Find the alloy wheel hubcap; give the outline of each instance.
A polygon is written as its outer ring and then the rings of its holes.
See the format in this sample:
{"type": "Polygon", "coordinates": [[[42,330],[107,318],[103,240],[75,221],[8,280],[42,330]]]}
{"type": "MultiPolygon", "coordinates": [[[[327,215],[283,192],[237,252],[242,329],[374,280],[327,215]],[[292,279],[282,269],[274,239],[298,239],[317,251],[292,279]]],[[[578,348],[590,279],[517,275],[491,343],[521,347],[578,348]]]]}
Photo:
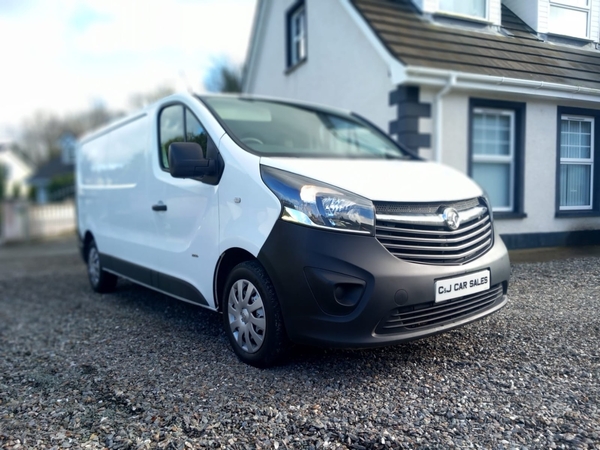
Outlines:
{"type": "Polygon", "coordinates": [[[230,290],[228,300],[228,310],[229,326],[237,344],[240,348],[249,353],[255,353],[262,347],[264,340],[266,327],[266,323],[264,305],[261,297],[255,286],[248,280],[242,279],[235,282],[230,290]]]}
{"type": "Polygon", "coordinates": [[[88,273],[91,281],[94,286],[98,284],[100,276],[100,265],[99,256],[96,248],[92,248],[89,253],[88,260],[88,273]]]}

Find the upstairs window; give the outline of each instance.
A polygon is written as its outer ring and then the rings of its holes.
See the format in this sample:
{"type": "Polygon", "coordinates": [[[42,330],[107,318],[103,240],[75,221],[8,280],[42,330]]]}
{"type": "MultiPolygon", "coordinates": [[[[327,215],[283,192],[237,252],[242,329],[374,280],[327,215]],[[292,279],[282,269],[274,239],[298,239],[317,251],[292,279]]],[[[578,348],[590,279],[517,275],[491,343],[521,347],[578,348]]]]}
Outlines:
{"type": "Polygon", "coordinates": [[[557,34],[570,36],[584,39],[589,37],[589,28],[590,0],[550,0],[549,27],[549,32],[557,34]]]}
{"type": "Polygon", "coordinates": [[[287,67],[292,68],[305,60],[307,56],[307,38],[306,15],[306,8],[304,0],[297,2],[288,12],[286,22],[287,34],[287,67]]]}
{"type": "Polygon", "coordinates": [[[443,12],[486,19],[487,15],[486,6],[487,0],[439,0],[439,10],[443,12]]]}

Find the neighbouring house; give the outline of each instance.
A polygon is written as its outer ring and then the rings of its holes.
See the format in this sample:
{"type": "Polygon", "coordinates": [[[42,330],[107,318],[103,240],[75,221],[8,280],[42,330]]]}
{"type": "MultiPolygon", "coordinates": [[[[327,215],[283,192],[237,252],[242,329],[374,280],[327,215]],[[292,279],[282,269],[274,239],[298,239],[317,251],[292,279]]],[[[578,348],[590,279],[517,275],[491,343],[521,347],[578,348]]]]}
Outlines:
{"type": "Polygon", "coordinates": [[[492,201],[496,226],[510,249],[571,244],[600,244],[600,142],[597,138],[600,124],[600,0],[259,0],[246,65],[243,87],[245,93],[287,97],[337,106],[358,112],[425,158],[442,162],[469,174],[485,188],[492,201]]]}
{"type": "Polygon", "coordinates": [[[40,204],[44,204],[49,202],[62,200],[66,198],[72,198],[75,192],[74,185],[75,153],[76,139],[69,135],[63,137],[60,143],[61,151],[61,155],[52,158],[40,167],[30,179],[29,182],[35,189],[35,201],[40,204]]]}
{"type": "Polygon", "coordinates": [[[22,198],[27,196],[28,192],[28,179],[33,171],[33,166],[24,155],[23,155],[12,146],[10,142],[0,143],[0,164],[5,172],[4,177],[4,183],[3,190],[5,198],[22,198]]]}

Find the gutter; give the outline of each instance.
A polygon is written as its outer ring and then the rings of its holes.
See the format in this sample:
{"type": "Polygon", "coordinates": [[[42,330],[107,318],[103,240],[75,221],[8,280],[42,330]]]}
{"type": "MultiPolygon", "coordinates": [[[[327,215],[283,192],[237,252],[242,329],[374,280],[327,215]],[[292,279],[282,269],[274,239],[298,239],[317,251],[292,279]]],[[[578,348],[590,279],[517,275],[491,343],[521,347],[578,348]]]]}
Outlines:
{"type": "Polygon", "coordinates": [[[404,83],[416,84],[430,86],[440,86],[445,87],[449,78],[455,77],[455,88],[517,93],[535,96],[591,101],[597,102],[600,95],[600,89],[546,82],[505,77],[474,74],[461,72],[455,72],[423,67],[406,66],[404,83]]]}
{"type": "Polygon", "coordinates": [[[443,88],[435,95],[433,104],[434,110],[435,132],[434,139],[434,160],[440,164],[442,160],[442,140],[443,126],[443,97],[450,92],[450,91],[456,84],[457,79],[456,74],[452,73],[448,78],[447,82],[443,88]]]}

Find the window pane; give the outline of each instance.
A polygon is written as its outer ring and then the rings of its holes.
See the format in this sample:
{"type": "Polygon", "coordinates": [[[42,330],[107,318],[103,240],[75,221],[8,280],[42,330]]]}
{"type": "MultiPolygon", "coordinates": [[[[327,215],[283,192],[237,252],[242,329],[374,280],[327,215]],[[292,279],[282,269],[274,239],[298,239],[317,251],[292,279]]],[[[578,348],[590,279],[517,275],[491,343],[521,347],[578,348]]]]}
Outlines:
{"type": "Polygon", "coordinates": [[[186,142],[195,142],[199,144],[202,148],[204,156],[206,157],[207,145],[207,134],[203,127],[198,120],[189,109],[186,108],[186,142]]]}
{"type": "Polygon", "coordinates": [[[583,38],[588,37],[588,12],[586,11],[576,10],[554,5],[550,5],[549,32],[554,33],[583,38]]]}
{"type": "Polygon", "coordinates": [[[592,155],[591,153],[592,141],[592,122],[588,121],[572,120],[563,119],[561,122],[561,133],[560,154],[561,158],[582,159],[590,159],[592,155]]]}
{"type": "Polygon", "coordinates": [[[511,154],[511,144],[510,140],[511,130],[510,131],[511,120],[510,116],[506,116],[499,113],[489,112],[473,113],[473,139],[472,146],[474,155],[486,155],[507,156],[511,154]]]}
{"type": "Polygon", "coordinates": [[[587,206],[591,206],[591,165],[567,164],[562,164],[560,171],[561,175],[560,186],[560,207],[587,206]]]}
{"type": "Polygon", "coordinates": [[[472,176],[474,180],[486,190],[490,198],[493,208],[507,208],[511,206],[510,197],[510,188],[511,176],[510,171],[511,167],[510,164],[482,163],[473,163],[472,170],[472,176]]]}
{"type": "Polygon", "coordinates": [[[486,0],[440,0],[439,7],[441,11],[450,12],[460,14],[485,18],[486,16],[485,6],[486,0]]]}
{"type": "Polygon", "coordinates": [[[161,160],[163,167],[168,168],[168,148],[171,143],[176,142],[185,142],[184,136],[183,107],[179,105],[173,105],[162,110],[160,117],[161,160]]]}
{"type": "Polygon", "coordinates": [[[290,65],[294,65],[306,58],[306,11],[304,6],[293,13],[289,20],[289,25],[290,29],[288,30],[289,36],[288,35],[289,43],[288,41],[290,56],[290,65]]]}

